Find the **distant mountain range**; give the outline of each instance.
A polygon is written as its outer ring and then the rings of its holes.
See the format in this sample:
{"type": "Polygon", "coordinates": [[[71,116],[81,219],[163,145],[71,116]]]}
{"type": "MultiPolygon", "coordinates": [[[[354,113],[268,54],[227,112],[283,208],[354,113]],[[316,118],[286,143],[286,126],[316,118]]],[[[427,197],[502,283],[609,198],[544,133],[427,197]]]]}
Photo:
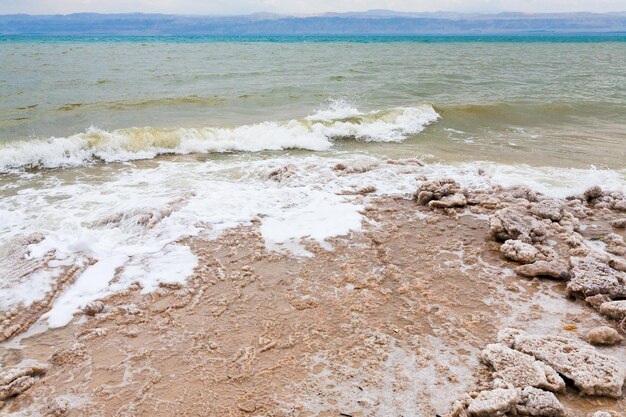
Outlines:
{"type": "Polygon", "coordinates": [[[230,35],[426,35],[535,34],[618,33],[626,33],[626,12],[597,14],[593,13],[528,14],[518,13],[483,14],[465,14],[449,12],[421,13],[407,13],[384,10],[372,10],[365,12],[341,13],[329,13],[318,15],[283,15],[264,13],[239,16],[212,16],[145,14],[138,13],[126,14],[98,14],[84,13],[64,15],[0,15],[0,34],[7,35],[230,35]]]}

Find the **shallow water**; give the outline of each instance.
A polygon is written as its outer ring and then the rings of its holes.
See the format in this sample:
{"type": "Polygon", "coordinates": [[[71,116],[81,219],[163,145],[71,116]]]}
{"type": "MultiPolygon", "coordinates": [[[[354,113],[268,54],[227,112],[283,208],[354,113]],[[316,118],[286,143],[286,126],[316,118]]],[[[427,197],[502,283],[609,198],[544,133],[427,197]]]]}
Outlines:
{"type": "MultiPolygon", "coordinates": [[[[416,41],[361,43],[357,42],[277,42],[209,41],[161,38],[119,42],[114,39],[5,38],[0,47],[0,142],[69,137],[93,127],[107,131],[134,128],[175,129],[232,128],[268,122],[266,134],[271,135],[276,123],[304,119],[322,109],[335,108],[337,117],[355,109],[365,113],[404,107],[432,106],[442,117],[423,132],[408,132],[402,146],[342,140],[333,150],[361,150],[376,154],[431,153],[441,161],[482,160],[529,163],[537,165],[623,168],[626,152],[626,42],[615,36],[615,42],[454,42],[429,43],[416,41]]],[[[132,150],[139,152],[143,147],[134,136],[132,150]]],[[[369,139],[376,142],[389,140],[386,134],[369,139]]],[[[251,139],[243,136],[236,139],[243,143],[251,139]]],[[[26,159],[22,163],[31,164],[38,162],[26,159]]],[[[308,148],[297,142],[293,146],[308,148]]]]}
{"type": "Polygon", "coordinates": [[[626,191],[626,44],[621,37],[611,42],[534,42],[413,41],[358,42],[345,40],[268,42],[150,39],[4,38],[0,44],[0,273],[1,310],[39,300],[70,264],[86,268],[75,284],[62,295],[44,319],[52,326],[66,325],[77,308],[140,281],[147,292],[161,282],[184,282],[197,260],[179,240],[208,231],[214,236],[229,228],[259,220],[266,246],[308,255],[298,244],[303,236],[319,241],[360,229],[362,202],[353,193],[363,186],[374,186],[378,193],[411,193],[417,185],[416,176],[453,176],[466,186],[525,184],[542,193],[562,198],[598,184],[613,190],[626,191]],[[353,179],[330,168],[343,160],[377,167],[353,179]],[[287,182],[271,181],[267,174],[286,165],[293,166],[294,176],[287,182]],[[387,165],[386,159],[416,158],[426,161],[426,167],[387,165]],[[44,272],[23,276],[24,263],[45,262],[44,272]]]}

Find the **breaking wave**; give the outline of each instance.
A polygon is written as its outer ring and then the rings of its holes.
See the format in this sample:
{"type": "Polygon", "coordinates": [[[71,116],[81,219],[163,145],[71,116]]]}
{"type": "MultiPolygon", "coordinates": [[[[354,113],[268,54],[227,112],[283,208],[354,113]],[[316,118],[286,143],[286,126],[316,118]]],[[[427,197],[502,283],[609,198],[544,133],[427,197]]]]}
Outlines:
{"type": "Polygon", "coordinates": [[[153,158],[159,155],[222,152],[255,152],[267,150],[301,149],[315,151],[323,151],[331,148],[335,139],[344,138],[372,142],[401,142],[410,135],[421,132],[425,127],[438,119],[439,115],[431,105],[394,108],[379,111],[363,112],[343,101],[334,101],[327,107],[303,119],[278,122],[270,121],[231,128],[206,127],[196,128],[159,129],[150,127],[137,127],[108,131],[92,127],[83,132],[67,137],[56,137],[9,142],[0,145],[0,172],[26,168],[52,168],[84,165],[97,159],[107,162],[114,162],[153,158]]]}

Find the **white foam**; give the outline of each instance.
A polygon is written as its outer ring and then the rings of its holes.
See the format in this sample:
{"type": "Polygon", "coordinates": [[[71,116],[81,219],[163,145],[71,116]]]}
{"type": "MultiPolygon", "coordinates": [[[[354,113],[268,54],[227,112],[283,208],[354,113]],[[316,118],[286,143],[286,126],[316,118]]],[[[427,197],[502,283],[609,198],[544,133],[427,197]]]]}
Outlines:
{"type": "Polygon", "coordinates": [[[51,271],[37,271],[30,275],[28,279],[20,282],[10,281],[3,281],[0,285],[0,294],[3,294],[0,298],[0,311],[8,311],[13,305],[22,304],[29,307],[35,301],[42,299],[51,288],[53,280],[57,277],[60,272],[59,270],[53,270],[51,271]]]}
{"type": "Polygon", "coordinates": [[[37,139],[0,144],[0,173],[27,167],[53,168],[85,165],[97,159],[109,162],[150,159],[163,154],[213,153],[236,152],[257,152],[267,150],[301,149],[315,151],[329,150],[333,145],[333,139],[348,137],[363,141],[396,142],[404,140],[408,135],[421,132],[425,127],[440,117],[431,105],[399,108],[363,113],[345,104],[335,102],[326,110],[321,110],[303,120],[291,120],[283,122],[270,121],[231,128],[208,127],[200,128],[159,129],[147,127],[107,131],[93,127],[84,132],[67,137],[54,137],[46,139],[37,139]]]}
{"type": "Polygon", "coordinates": [[[52,328],[64,326],[71,321],[75,311],[90,302],[98,298],[108,295],[107,287],[111,278],[114,276],[115,269],[122,266],[127,260],[126,256],[121,255],[107,258],[98,261],[93,265],[87,268],[73,284],[55,302],[51,310],[42,316],[48,320],[48,324],[52,328]]]}
{"type": "Polygon", "coordinates": [[[268,248],[276,250],[285,244],[292,252],[296,251],[300,254],[309,254],[305,251],[298,250],[298,242],[303,238],[313,239],[327,249],[331,247],[324,240],[334,236],[347,234],[351,231],[360,231],[362,217],[359,213],[363,206],[344,202],[341,197],[324,192],[314,191],[311,195],[308,203],[294,210],[285,210],[285,214],[266,219],[261,226],[261,232],[268,248]]]}
{"type": "Polygon", "coordinates": [[[51,256],[50,269],[20,278],[19,282],[7,282],[12,262],[0,262],[0,298],[2,311],[18,303],[28,304],[43,297],[63,266],[95,262],[59,297],[46,317],[50,326],[62,326],[86,303],[124,289],[134,282],[139,282],[147,293],[162,283],[184,283],[198,261],[189,248],[177,242],[207,230],[215,237],[228,228],[251,224],[252,219],[260,218],[262,236],[268,248],[307,255],[301,244],[302,239],[313,240],[330,249],[326,239],[362,229],[363,196],[350,194],[368,185],[378,190],[373,194],[402,194],[410,196],[418,184],[416,177],[423,174],[430,178],[454,177],[465,186],[478,188],[496,183],[505,185],[524,184],[549,195],[563,196],[583,191],[587,186],[599,184],[607,189],[626,191],[626,171],[557,169],[478,163],[456,165],[432,164],[422,167],[414,165],[391,165],[378,158],[347,155],[341,158],[286,156],[264,159],[241,154],[222,160],[199,162],[159,162],[147,168],[129,166],[106,170],[106,175],[92,175],[88,169],[80,176],[66,176],[62,173],[46,172],[40,176],[14,175],[11,183],[20,185],[18,193],[0,187],[0,213],[8,213],[8,226],[0,223],[0,253],[8,253],[6,249],[30,234],[42,233],[45,239],[28,247],[30,261],[35,262],[51,256]],[[278,182],[268,179],[268,172],[288,164],[295,165],[295,174],[278,182]],[[369,169],[364,172],[351,174],[331,169],[339,161],[369,169]]]}
{"type": "Polygon", "coordinates": [[[588,169],[545,167],[534,167],[522,164],[510,165],[487,162],[474,162],[456,165],[436,164],[426,165],[422,171],[424,175],[435,177],[452,177],[464,186],[479,188],[492,184],[496,184],[506,187],[524,185],[535,191],[554,198],[560,198],[580,194],[591,186],[600,185],[604,189],[626,193],[626,169],[619,170],[599,169],[592,167],[588,169]],[[483,170],[483,174],[479,174],[479,170],[483,170]]]}
{"type": "Polygon", "coordinates": [[[329,121],[354,117],[359,116],[363,114],[356,106],[344,98],[338,99],[330,99],[327,106],[320,108],[312,115],[307,116],[305,120],[324,121],[329,121]]]}

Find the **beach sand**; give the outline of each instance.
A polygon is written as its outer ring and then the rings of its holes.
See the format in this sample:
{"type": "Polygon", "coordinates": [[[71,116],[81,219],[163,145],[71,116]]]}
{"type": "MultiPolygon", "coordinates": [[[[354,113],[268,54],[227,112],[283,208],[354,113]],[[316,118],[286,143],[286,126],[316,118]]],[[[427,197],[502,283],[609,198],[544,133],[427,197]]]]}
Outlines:
{"type": "MultiPolygon", "coordinates": [[[[536,199],[527,188],[508,190],[496,187],[479,194],[467,194],[468,204],[453,208],[432,208],[404,195],[389,195],[365,199],[363,231],[330,239],[331,251],[310,240],[303,245],[313,256],[297,256],[290,252],[270,252],[264,245],[257,220],[250,226],[227,230],[217,240],[201,235],[184,240],[200,261],[186,285],[163,285],[152,293],[142,294],[139,286],[101,300],[88,315],[77,314],[70,325],[38,334],[34,331],[14,335],[0,349],[0,361],[7,369],[31,359],[47,365],[47,372],[36,377],[33,387],[6,401],[1,412],[18,415],[125,416],[430,416],[447,414],[462,394],[491,388],[493,373],[478,357],[485,345],[495,342],[498,331],[509,326],[534,334],[557,335],[586,342],[588,330],[603,325],[619,329],[619,322],[600,314],[580,297],[567,295],[565,279],[522,277],[514,271],[521,264],[504,258],[489,222],[497,211],[509,207],[530,215],[536,199]]],[[[548,252],[546,256],[569,264],[569,258],[597,253],[618,261],[624,254],[609,255],[601,239],[612,233],[624,238],[625,232],[608,224],[625,213],[596,199],[574,201],[557,200],[561,207],[577,215],[559,223],[534,216],[548,231],[542,242],[531,242],[548,252]],[[583,237],[578,243],[566,242],[573,236],[583,237]]],[[[598,410],[626,412],[626,399],[582,396],[569,380],[567,392],[556,394],[570,416],[584,416],[598,410]]],[[[5,330],[15,320],[29,327],[49,306],[44,303],[5,319],[5,330]]],[[[595,349],[623,364],[626,356],[623,344],[595,349]]],[[[69,269],[65,280],[71,282],[76,271],[69,269]]]]}

